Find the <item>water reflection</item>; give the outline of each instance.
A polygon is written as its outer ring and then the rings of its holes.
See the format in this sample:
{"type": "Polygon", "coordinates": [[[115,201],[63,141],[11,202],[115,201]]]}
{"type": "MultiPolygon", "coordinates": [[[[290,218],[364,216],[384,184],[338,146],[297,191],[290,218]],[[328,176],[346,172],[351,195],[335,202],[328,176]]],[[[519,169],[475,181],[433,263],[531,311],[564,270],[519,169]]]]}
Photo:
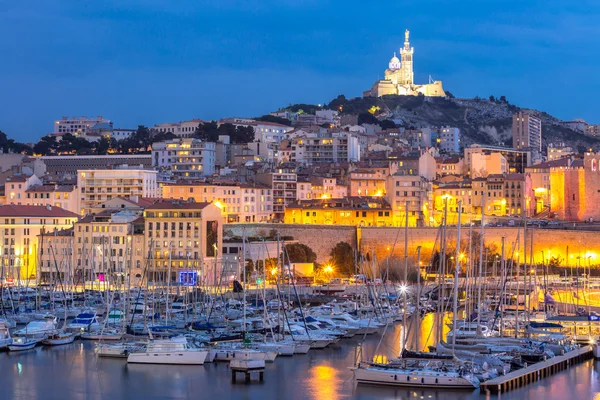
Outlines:
{"type": "MultiPolygon", "coordinates": [[[[343,341],[339,346],[286,358],[278,358],[273,364],[267,364],[264,383],[253,382],[248,385],[241,382],[232,385],[230,371],[226,364],[209,364],[202,366],[127,365],[124,360],[96,359],[91,343],[80,343],[47,349],[39,347],[29,352],[17,353],[0,353],[0,399],[129,399],[146,398],[151,399],[239,399],[290,400],[323,399],[327,400],[364,399],[415,399],[482,400],[486,397],[478,392],[421,390],[360,385],[355,385],[351,368],[359,355],[364,360],[385,361],[399,355],[403,331],[400,324],[390,328],[382,342],[377,335],[369,336],[361,346],[362,336],[343,341]]],[[[502,395],[502,399],[548,400],[561,399],[600,399],[600,363],[591,361],[574,367],[546,380],[502,395]]],[[[435,314],[425,316],[417,333],[423,348],[435,342],[435,314]]],[[[409,324],[407,331],[409,349],[417,336],[416,325],[409,324]]],[[[446,316],[445,321],[451,322],[451,316],[446,316]]]]}

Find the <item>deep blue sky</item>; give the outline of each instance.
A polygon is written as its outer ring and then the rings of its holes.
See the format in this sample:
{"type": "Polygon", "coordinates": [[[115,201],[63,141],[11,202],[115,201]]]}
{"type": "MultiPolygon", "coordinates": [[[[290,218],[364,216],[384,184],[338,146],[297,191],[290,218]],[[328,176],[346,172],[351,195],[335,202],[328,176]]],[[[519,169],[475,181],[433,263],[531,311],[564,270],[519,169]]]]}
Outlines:
{"type": "Polygon", "coordinates": [[[517,105],[545,110],[563,119],[582,117],[593,123],[600,123],[596,113],[600,82],[598,67],[600,63],[600,2],[583,0],[571,2],[553,0],[537,1],[509,0],[444,1],[414,0],[387,1],[267,0],[89,0],[0,0],[0,129],[21,141],[35,140],[52,129],[54,120],[63,116],[102,115],[113,120],[117,128],[196,118],[258,115],[295,102],[323,103],[342,93],[349,97],[358,96],[382,75],[393,52],[402,45],[404,29],[410,29],[415,53],[415,81],[425,83],[429,74],[444,81],[444,87],[459,97],[503,95],[517,105]]]}

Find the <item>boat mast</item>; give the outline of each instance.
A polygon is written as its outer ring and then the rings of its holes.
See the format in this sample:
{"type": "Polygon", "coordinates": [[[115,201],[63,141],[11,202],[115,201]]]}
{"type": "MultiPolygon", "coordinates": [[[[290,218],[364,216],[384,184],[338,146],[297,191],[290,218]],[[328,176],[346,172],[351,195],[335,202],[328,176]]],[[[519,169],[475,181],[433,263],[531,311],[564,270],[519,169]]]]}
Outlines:
{"type": "Polygon", "coordinates": [[[403,344],[402,348],[403,352],[406,348],[407,336],[407,302],[408,280],[408,234],[409,214],[408,209],[409,203],[407,200],[405,203],[405,214],[404,251],[404,265],[403,288],[403,344]]]}
{"type": "Polygon", "coordinates": [[[480,238],[479,259],[478,276],[476,280],[478,289],[477,300],[477,326],[478,334],[480,329],[481,313],[481,287],[482,285],[480,281],[482,277],[483,269],[483,256],[485,232],[484,216],[485,192],[484,190],[481,212],[481,233],[480,238]]]}
{"type": "Polygon", "coordinates": [[[455,264],[454,285],[453,308],[453,327],[454,333],[452,337],[452,352],[455,356],[455,350],[457,327],[458,298],[458,285],[459,269],[460,251],[461,229],[461,223],[462,201],[458,201],[458,215],[457,234],[456,245],[455,264]]]}
{"type": "Polygon", "coordinates": [[[416,318],[415,341],[415,351],[420,351],[420,345],[419,341],[420,331],[420,318],[421,320],[420,311],[421,284],[421,270],[420,266],[421,260],[421,246],[417,246],[417,280],[416,303],[416,307],[415,314],[416,318]]]}
{"type": "Polygon", "coordinates": [[[438,340],[443,340],[443,325],[445,306],[444,304],[445,300],[445,286],[446,264],[447,227],[448,197],[445,197],[442,231],[442,235],[440,247],[438,282],[438,315],[439,319],[438,326],[438,340]]]}
{"type": "Polygon", "coordinates": [[[248,285],[247,286],[246,265],[246,232],[245,227],[243,231],[242,244],[243,275],[244,279],[243,302],[243,329],[242,333],[245,341],[246,335],[246,293],[248,285]]]}

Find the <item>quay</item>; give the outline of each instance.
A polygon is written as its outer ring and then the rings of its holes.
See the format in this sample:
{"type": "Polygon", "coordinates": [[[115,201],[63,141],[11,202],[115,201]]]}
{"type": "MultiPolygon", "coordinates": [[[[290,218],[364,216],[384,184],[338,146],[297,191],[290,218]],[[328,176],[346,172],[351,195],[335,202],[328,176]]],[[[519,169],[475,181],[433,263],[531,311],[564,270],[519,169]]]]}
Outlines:
{"type": "Polygon", "coordinates": [[[485,382],[480,385],[481,393],[485,393],[500,394],[523,386],[537,381],[564,370],[575,364],[593,358],[592,347],[588,345],[565,354],[554,357],[545,361],[540,362],[519,370],[511,372],[505,375],[485,382]]]}

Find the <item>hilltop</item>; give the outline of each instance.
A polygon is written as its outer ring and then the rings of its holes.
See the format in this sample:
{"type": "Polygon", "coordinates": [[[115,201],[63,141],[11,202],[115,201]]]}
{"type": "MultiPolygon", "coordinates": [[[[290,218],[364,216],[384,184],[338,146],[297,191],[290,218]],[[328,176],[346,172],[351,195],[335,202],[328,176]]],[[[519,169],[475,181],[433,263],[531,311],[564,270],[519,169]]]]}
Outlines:
{"type": "MultiPolygon", "coordinates": [[[[463,98],[427,98],[423,96],[389,96],[346,99],[342,94],[328,104],[324,108],[341,110],[342,115],[358,115],[371,112],[378,120],[393,120],[408,129],[446,125],[460,128],[463,135],[462,146],[468,146],[474,143],[511,146],[512,138],[512,114],[522,109],[508,102],[503,96],[499,99],[463,98]]],[[[554,117],[545,112],[531,109],[523,109],[541,118],[543,126],[542,131],[543,148],[552,142],[565,142],[582,152],[590,148],[600,147],[600,138],[589,137],[560,125],[560,119],[554,117]]],[[[303,105],[305,110],[310,109],[310,105],[303,105]]]]}

